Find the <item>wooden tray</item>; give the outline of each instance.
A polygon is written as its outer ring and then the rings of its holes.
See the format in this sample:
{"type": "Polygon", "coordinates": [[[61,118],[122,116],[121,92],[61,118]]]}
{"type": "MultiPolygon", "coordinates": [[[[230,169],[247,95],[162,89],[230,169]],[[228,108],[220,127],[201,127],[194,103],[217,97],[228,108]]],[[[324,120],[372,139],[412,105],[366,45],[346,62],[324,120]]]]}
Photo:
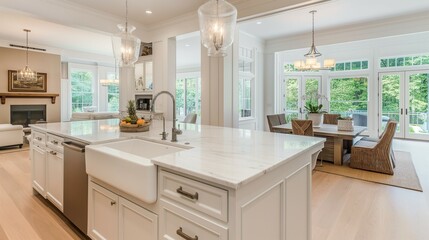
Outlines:
{"type": "Polygon", "coordinates": [[[145,123],[145,124],[140,126],[136,124],[127,125],[121,126],[120,124],[120,131],[123,132],[144,132],[149,131],[150,121],[149,123],[145,123]]]}

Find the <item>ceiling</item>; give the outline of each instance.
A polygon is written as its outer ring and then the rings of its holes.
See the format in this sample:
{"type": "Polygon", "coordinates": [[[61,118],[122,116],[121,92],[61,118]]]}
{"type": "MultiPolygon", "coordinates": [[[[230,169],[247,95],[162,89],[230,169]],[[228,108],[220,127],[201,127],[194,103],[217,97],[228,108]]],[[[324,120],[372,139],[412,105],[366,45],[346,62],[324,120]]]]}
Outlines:
{"type": "Polygon", "coordinates": [[[55,51],[62,50],[76,51],[97,54],[110,56],[113,55],[112,50],[112,45],[110,36],[108,35],[54,23],[11,11],[3,10],[0,9],[0,39],[7,41],[9,43],[25,45],[25,33],[22,29],[30,29],[29,38],[29,45],[33,47],[51,47],[47,50],[55,51]],[[13,27],[11,27],[11,23],[13,23],[13,27]]]}
{"type": "Polygon", "coordinates": [[[429,11],[429,0],[414,1],[394,0],[335,0],[326,2],[313,6],[301,8],[278,14],[251,20],[240,23],[240,29],[255,36],[265,39],[269,39],[297,35],[311,31],[312,18],[308,11],[317,10],[315,17],[315,27],[316,32],[319,30],[332,29],[352,25],[380,21],[386,20],[386,19],[427,12],[429,11]],[[260,22],[260,24],[255,23],[260,22]]]}
{"type": "Polygon", "coordinates": [[[200,67],[201,63],[201,41],[199,32],[195,32],[187,34],[181,35],[176,38],[176,65],[178,69],[193,68],[200,67]]]}
{"type": "MultiPolygon", "coordinates": [[[[162,22],[188,13],[197,11],[198,7],[206,2],[206,0],[170,0],[166,1],[158,0],[128,0],[128,10],[129,18],[139,22],[146,26],[162,22]],[[146,9],[152,11],[150,15],[145,13],[146,9]]],[[[66,0],[69,2],[85,7],[108,13],[113,15],[125,17],[125,0],[110,0],[107,5],[105,0],[66,0]]]]}
{"type": "MultiPolygon", "coordinates": [[[[96,54],[103,56],[112,56],[110,34],[116,31],[116,24],[124,19],[125,1],[121,0],[111,0],[107,2],[103,0],[30,0],[1,0],[0,11],[0,42],[6,43],[25,44],[25,33],[21,30],[26,27],[32,30],[29,36],[30,45],[96,54]]],[[[316,31],[330,29],[371,22],[381,22],[387,19],[429,11],[429,0],[423,0],[406,1],[402,0],[332,0],[315,6],[297,9],[239,23],[240,29],[255,36],[266,39],[297,35],[311,32],[311,16],[308,12],[314,9],[319,10],[315,17],[316,31]],[[260,25],[255,23],[261,21],[260,25]]],[[[149,25],[153,26],[188,14],[195,14],[196,9],[207,0],[182,0],[178,1],[166,0],[128,0],[130,20],[139,24],[137,31],[149,25]],[[145,14],[146,9],[153,11],[151,15],[145,14]]],[[[246,0],[234,0],[240,2],[246,0]]],[[[184,54],[189,51],[183,50],[184,54]]]]}

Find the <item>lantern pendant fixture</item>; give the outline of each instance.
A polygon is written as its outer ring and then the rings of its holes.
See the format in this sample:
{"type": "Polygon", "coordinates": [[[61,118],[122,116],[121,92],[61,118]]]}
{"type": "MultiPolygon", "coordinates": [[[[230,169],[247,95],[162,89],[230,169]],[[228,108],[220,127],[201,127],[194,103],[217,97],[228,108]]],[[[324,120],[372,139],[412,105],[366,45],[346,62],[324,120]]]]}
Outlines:
{"type": "Polygon", "coordinates": [[[32,31],[28,29],[24,29],[22,30],[26,32],[26,65],[23,69],[18,72],[17,76],[17,80],[19,81],[36,82],[37,80],[37,73],[31,70],[28,65],[28,51],[29,47],[28,40],[28,33],[32,31]]]}
{"type": "Polygon", "coordinates": [[[219,56],[223,57],[226,56],[226,49],[231,46],[234,40],[235,28],[237,17],[237,9],[225,0],[209,0],[208,2],[200,6],[198,10],[199,21],[202,44],[208,49],[208,56],[219,56]]]}
{"type": "Polygon", "coordinates": [[[308,13],[312,14],[312,44],[308,53],[304,55],[306,58],[305,60],[301,60],[297,61],[294,62],[294,68],[299,71],[310,71],[327,70],[331,70],[335,65],[335,60],[333,59],[325,59],[324,62],[323,67],[321,65],[316,58],[322,56],[322,55],[317,49],[315,45],[314,34],[315,36],[314,25],[314,14],[318,11],[314,10],[313,10],[308,13]]]}
{"type": "Polygon", "coordinates": [[[126,0],[125,3],[126,10],[126,14],[125,25],[121,24],[117,25],[120,31],[112,36],[112,41],[113,51],[115,59],[119,62],[119,66],[124,67],[129,66],[133,66],[138,59],[140,51],[141,40],[131,33],[137,28],[128,25],[128,1],[126,0]]]}

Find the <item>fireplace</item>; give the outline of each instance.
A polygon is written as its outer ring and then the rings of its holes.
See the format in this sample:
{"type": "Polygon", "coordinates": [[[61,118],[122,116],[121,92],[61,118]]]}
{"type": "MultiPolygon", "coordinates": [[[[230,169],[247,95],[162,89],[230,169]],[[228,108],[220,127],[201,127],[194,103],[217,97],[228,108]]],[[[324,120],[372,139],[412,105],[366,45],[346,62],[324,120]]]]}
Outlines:
{"type": "Polygon", "coordinates": [[[23,125],[23,127],[28,127],[29,124],[34,124],[39,121],[46,121],[46,105],[11,105],[10,112],[11,119],[10,123],[13,125],[23,125]]]}

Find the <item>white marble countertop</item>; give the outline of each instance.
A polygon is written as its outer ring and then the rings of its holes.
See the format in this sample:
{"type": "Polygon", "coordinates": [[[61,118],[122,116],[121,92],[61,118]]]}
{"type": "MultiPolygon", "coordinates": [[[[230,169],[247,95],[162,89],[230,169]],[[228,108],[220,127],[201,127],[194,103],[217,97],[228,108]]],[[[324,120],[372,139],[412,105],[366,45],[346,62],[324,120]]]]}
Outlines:
{"type": "MultiPolygon", "coordinates": [[[[236,189],[293,158],[308,151],[315,152],[323,147],[324,138],[306,137],[286,134],[221,127],[179,123],[180,128],[184,131],[182,135],[178,135],[179,142],[171,144],[192,147],[191,149],[151,159],[153,163],[160,166],[207,180],[231,188],[236,189]]],[[[94,144],[132,138],[140,138],[150,140],[161,141],[162,121],[154,120],[148,132],[136,133],[123,133],[119,131],[119,119],[111,119],[107,120],[95,120],[31,125],[32,129],[39,130],[90,144],[94,144]]],[[[167,142],[171,139],[171,122],[166,122],[166,130],[169,134],[167,142]]]]}

